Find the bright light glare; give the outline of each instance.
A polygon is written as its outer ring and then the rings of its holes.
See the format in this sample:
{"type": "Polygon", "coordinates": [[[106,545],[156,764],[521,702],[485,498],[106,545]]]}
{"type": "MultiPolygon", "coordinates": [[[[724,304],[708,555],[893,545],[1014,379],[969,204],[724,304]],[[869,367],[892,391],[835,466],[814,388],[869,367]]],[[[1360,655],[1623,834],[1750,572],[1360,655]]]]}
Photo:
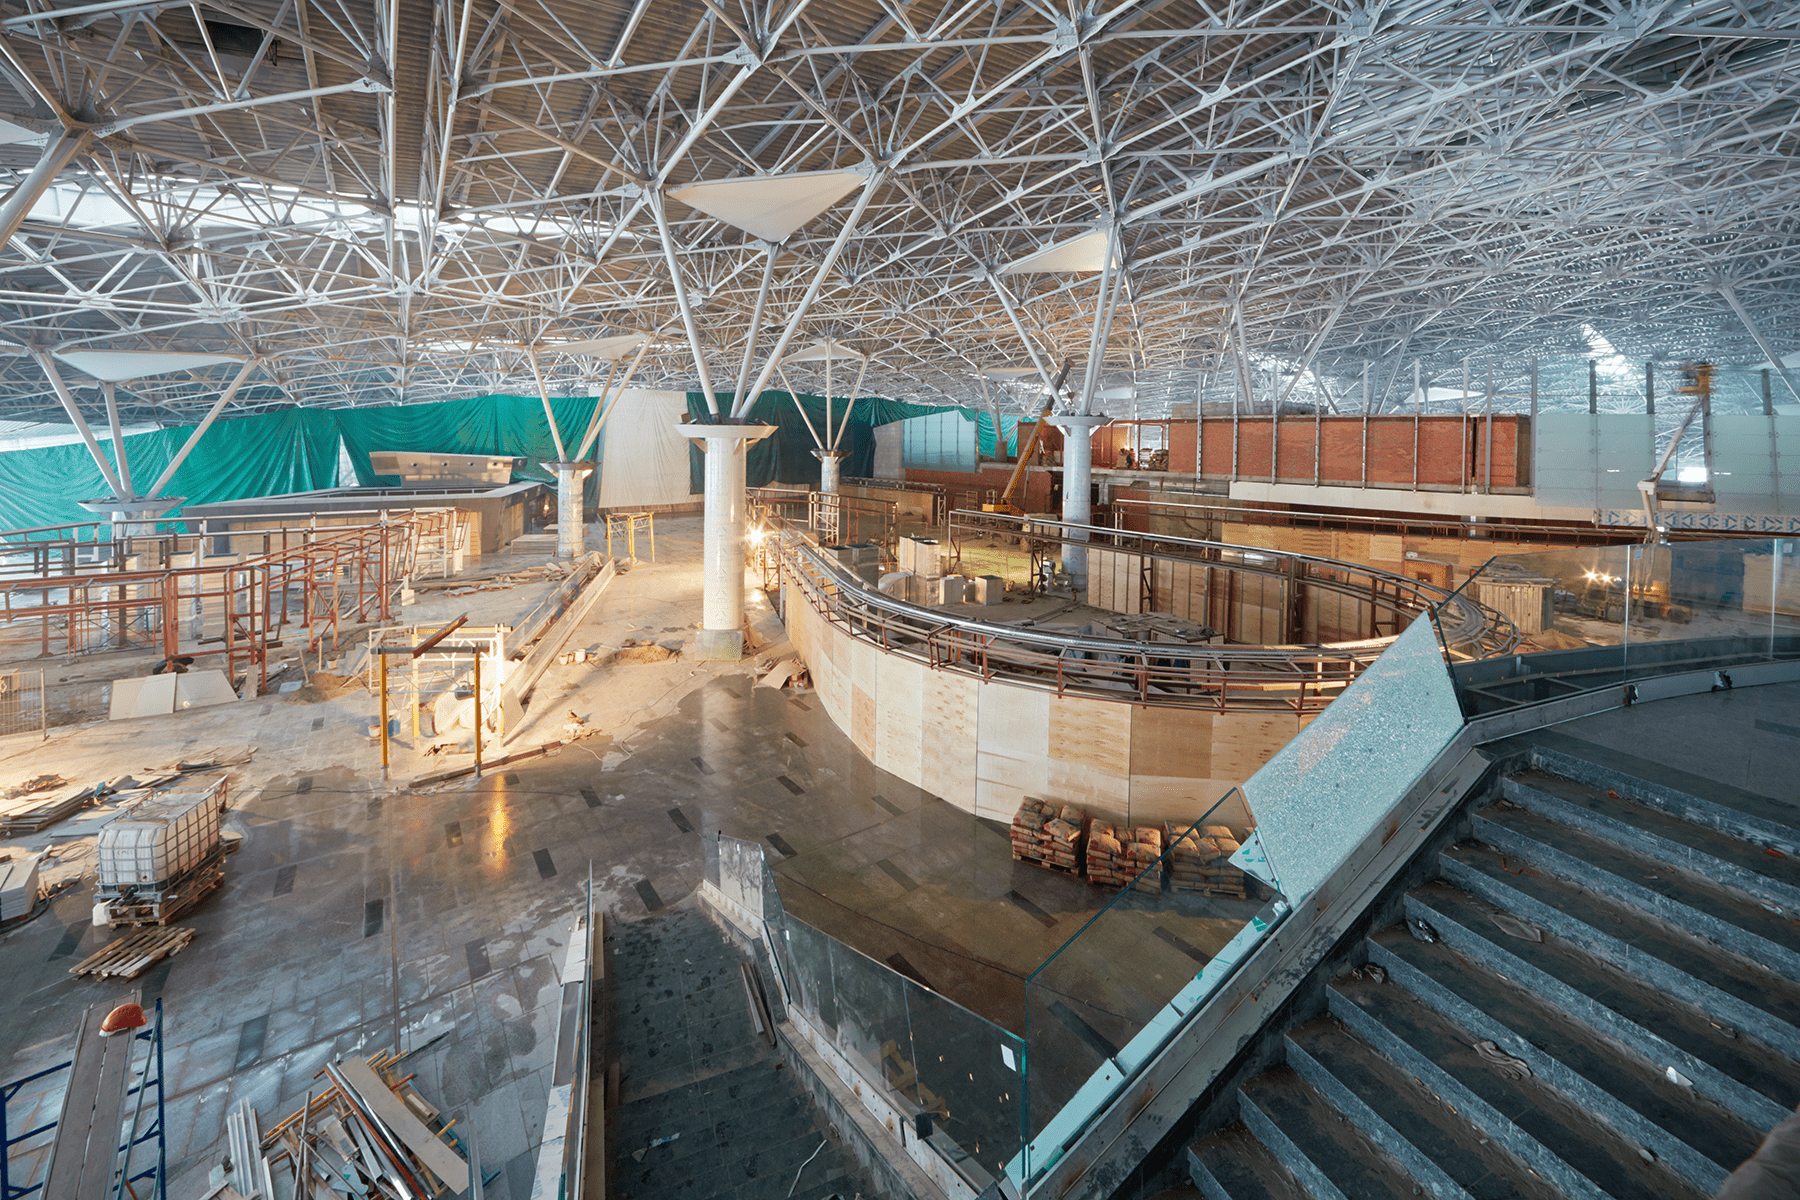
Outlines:
{"type": "Polygon", "coordinates": [[[1707,469],[1702,465],[1692,465],[1680,468],[1677,478],[1679,483],[1705,483],[1708,478],[1707,469]]]}

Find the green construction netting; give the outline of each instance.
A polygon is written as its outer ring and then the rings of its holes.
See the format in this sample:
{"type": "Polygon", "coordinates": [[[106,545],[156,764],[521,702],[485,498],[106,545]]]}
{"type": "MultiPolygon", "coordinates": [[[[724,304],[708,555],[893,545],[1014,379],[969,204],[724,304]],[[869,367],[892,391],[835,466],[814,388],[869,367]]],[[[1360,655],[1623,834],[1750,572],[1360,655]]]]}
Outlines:
{"type": "MultiPolygon", "coordinates": [[[[333,412],[298,408],[214,423],[162,491],[164,495],[201,503],[305,491],[334,485],[339,433],[333,412]]],[[[20,528],[104,520],[78,506],[79,501],[113,493],[83,443],[0,453],[0,528],[20,528]]],[[[191,433],[191,427],[178,427],[125,437],[126,455],[137,491],[148,490],[191,433]]],[[[111,441],[101,441],[109,462],[113,461],[111,441]]]]}
{"type": "MultiPolygon", "coordinates": [[[[514,474],[541,482],[555,477],[539,463],[556,459],[555,447],[539,396],[489,395],[461,400],[377,408],[332,410],[360,486],[397,486],[399,479],[375,475],[369,466],[372,451],[415,451],[450,454],[523,456],[526,460],[514,474]]],[[[596,396],[553,398],[550,403],[568,455],[576,453],[597,402],[596,396]]],[[[592,500],[598,472],[587,476],[588,500],[592,500]]],[[[595,443],[604,446],[604,434],[595,443]]]]}
{"type": "MultiPolygon", "coordinates": [[[[825,427],[826,399],[805,393],[797,397],[806,414],[803,418],[790,392],[765,390],[745,417],[748,422],[777,426],[777,432],[751,446],[746,461],[746,485],[756,487],[775,482],[796,485],[817,485],[821,479],[820,464],[812,453],[817,444],[812,430],[829,442],[825,427]]],[[[874,428],[900,420],[942,412],[946,409],[870,397],[857,398],[840,445],[848,452],[839,472],[843,478],[870,477],[874,470],[874,428]]],[[[690,448],[690,494],[703,493],[704,459],[699,447],[690,448]]],[[[703,392],[689,392],[688,412],[696,422],[707,423],[711,417],[703,392]]],[[[992,418],[980,417],[980,427],[987,431],[984,445],[993,446],[992,418]]],[[[833,401],[834,420],[843,422],[842,397],[833,401]]],[[[968,420],[978,419],[973,409],[956,408],[968,420]]],[[[720,408],[728,407],[729,396],[719,395],[720,408]]]]}
{"type": "MultiPolygon", "coordinates": [[[[398,485],[397,478],[376,476],[369,465],[373,450],[521,456],[519,476],[540,481],[554,478],[538,464],[556,456],[539,397],[490,395],[454,401],[364,409],[293,409],[215,422],[177,472],[163,494],[204,503],[334,487],[340,437],[360,486],[398,485]]],[[[94,520],[77,502],[111,493],[83,443],[0,453],[0,528],[24,528],[94,520]]],[[[765,391],[751,411],[751,420],[778,426],[777,433],[750,449],[748,483],[817,484],[820,475],[813,436],[788,392],[765,391]]],[[[874,427],[944,409],[876,398],[857,399],[844,437],[846,478],[873,474],[874,427]]],[[[192,431],[180,427],[126,437],[127,456],[137,489],[147,489],[192,431]]],[[[589,396],[557,398],[550,402],[568,454],[575,452],[598,400],[589,396]]],[[[963,419],[977,421],[982,455],[992,456],[996,442],[993,417],[960,407],[963,419]]],[[[804,394],[799,400],[821,435],[825,430],[825,400],[804,394]]],[[[703,459],[697,449],[690,451],[690,492],[702,492],[703,459]]],[[[703,395],[689,393],[689,412],[700,421],[707,416],[703,395]]],[[[1008,416],[1001,421],[1009,445],[1017,447],[1016,421],[1008,416]]],[[[601,436],[590,454],[597,462],[606,439],[601,436]]],[[[599,472],[586,481],[592,503],[599,472]]],[[[834,402],[834,416],[842,421],[841,400],[834,402]]],[[[111,442],[102,442],[111,461],[111,442]]]]}

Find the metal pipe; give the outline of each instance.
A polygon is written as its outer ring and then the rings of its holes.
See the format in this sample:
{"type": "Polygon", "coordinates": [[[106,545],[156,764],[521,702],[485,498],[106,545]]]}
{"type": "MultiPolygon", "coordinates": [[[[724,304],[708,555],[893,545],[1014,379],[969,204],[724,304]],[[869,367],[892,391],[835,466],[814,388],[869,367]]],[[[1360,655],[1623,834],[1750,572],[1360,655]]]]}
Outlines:
{"type": "Polygon", "coordinates": [[[658,230],[678,309],[682,318],[701,387],[709,409],[716,421],[721,415],[687,292],[685,278],[676,255],[666,215],[664,198],[659,190],[649,192],[649,205],[658,230]]]}
{"type": "Polygon", "coordinates": [[[739,398],[732,411],[733,417],[741,417],[767,383],[793,336],[822,289],[825,280],[832,270],[872,199],[883,177],[879,172],[870,176],[853,208],[816,272],[812,281],[789,320],[757,379],[746,395],[739,398]]]}
{"type": "Polygon", "coordinates": [[[236,394],[251,372],[261,361],[260,357],[253,356],[243,364],[239,373],[220,396],[174,457],[166,467],[146,494],[145,499],[155,499],[170,481],[176,471],[226,405],[236,394]]]}
{"type": "Polygon", "coordinates": [[[565,449],[543,380],[537,359],[535,346],[529,346],[527,352],[530,366],[539,391],[545,417],[554,445],[558,462],[566,461],[565,449]]]}
{"type": "MultiPolygon", "coordinates": [[[[116,398],[116,388],[113,382],[102,382],[102,391],[106,406],[114,452],[114,462],[127,496],[136,494],[124,445],[116,398]]],[[[1765,371],[1765,392],[1766,388],[1766,375],[1765,371]]]]}
{"type": "Polygon", "coordinates": [[[29,352],[46,374],[66,413],[87,446],[104,479],[112,489],[115,497],[126,498],[126,493],[121,481],[105,458],[92,431],[80,413],[72,395],[57,370],[50,354],[45,350],[33,348],[29,352]]]}
{"type": "Polygon", "coordinates": [[[756,344],[759,336],[764,313],[781,245],[771,241],[767,246],[764,272],[753,308],[746,340],[745,350],[736,385],[733,407],[745,393],[749,382],[756,344]]]}
{"type": "Polygon", "coordinates": [[[617,404],[621,400],[649,347],[647,340],[639,349],[631,364],[620,382],[618,392],[606,406],[604,412],[597,409],[597,417],[592,423],[575,455],[576,460],[583,459],[595,442],[601,430],[617,404]]]}
{"type": "Polygon", "coordinates": [[[90,146],[93,136],[92,131],[85,130],[78,133],[64,132],[48,142],[37,164],[0,205],[0,245],[6,244],[15,235],[33,207],[54,182],[59,173],[90,146]]]}

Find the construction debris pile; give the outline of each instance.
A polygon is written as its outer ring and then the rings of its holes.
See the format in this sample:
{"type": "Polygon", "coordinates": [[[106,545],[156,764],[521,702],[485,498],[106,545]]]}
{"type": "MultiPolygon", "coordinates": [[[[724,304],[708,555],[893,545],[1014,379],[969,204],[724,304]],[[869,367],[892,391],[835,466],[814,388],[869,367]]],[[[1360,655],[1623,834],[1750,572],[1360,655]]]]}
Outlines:
{"type": "Polygon", "coordinates": [[[1205,825],[1185,832],[1182,826],[1170,822],[1166,827],[1172,850],[1170,857],[1171,889],[1177,891],[1227,898],[1246,899],[1246,884],[1243,872],[1229,863],[1229,857],[1240,848],[1240,843],[1225,825],[1205,825]]]}
{"type": "Polygon", "coordinates": [[[437,1110],[410,1083],[411,1075],[397,1076],[396,1067],[403,1056],[380,1054],[368,1059],[349,1057],[327,1066],[318,1075],[323,1087],[308,1095],[300,1108],[265,1133],[260,1131],[255,1110],[244,1100],[226,1112],[228,1161],[214,1172],[209,1200],[425,1200],[443,1195],[470,1192],[471,1173],[460,1144],[437,1110]]]}
{"type": "Polygon", "coordinates": [[[1086,814],[1072,805],[1058,807],[1046,801],[1027,797],[1013,819],[1011,827],[1012,859],[1049,867],[1074,875],[1080,875],[1082,847],[1088,821],[1086,814]]]}

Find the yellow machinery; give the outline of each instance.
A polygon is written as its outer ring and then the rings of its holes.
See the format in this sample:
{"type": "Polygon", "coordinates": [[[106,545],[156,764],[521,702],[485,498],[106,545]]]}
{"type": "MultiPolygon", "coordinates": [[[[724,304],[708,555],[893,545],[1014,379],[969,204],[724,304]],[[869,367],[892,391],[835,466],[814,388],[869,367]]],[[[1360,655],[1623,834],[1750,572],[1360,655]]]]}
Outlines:
{"type": "MultiPolygon", "coordinates": [[[[1028,463],[1036,448],[1045,420],[1052,409],[1071,368],[1071,360],[1066,360],[1051,383],[1043,407],[1037,418],[1027,441],[1020,449],[1015,467],[998,501],[994,503],[983,503],[982,508],[984,512],[1006,513],[1022,517],[1027,514],[1012,502],[1013,496],[1023,478],[1028,463]]],[[[996,435],[999,445],[1004,446],[1004,432],[997,428],[996,435]]]]}

